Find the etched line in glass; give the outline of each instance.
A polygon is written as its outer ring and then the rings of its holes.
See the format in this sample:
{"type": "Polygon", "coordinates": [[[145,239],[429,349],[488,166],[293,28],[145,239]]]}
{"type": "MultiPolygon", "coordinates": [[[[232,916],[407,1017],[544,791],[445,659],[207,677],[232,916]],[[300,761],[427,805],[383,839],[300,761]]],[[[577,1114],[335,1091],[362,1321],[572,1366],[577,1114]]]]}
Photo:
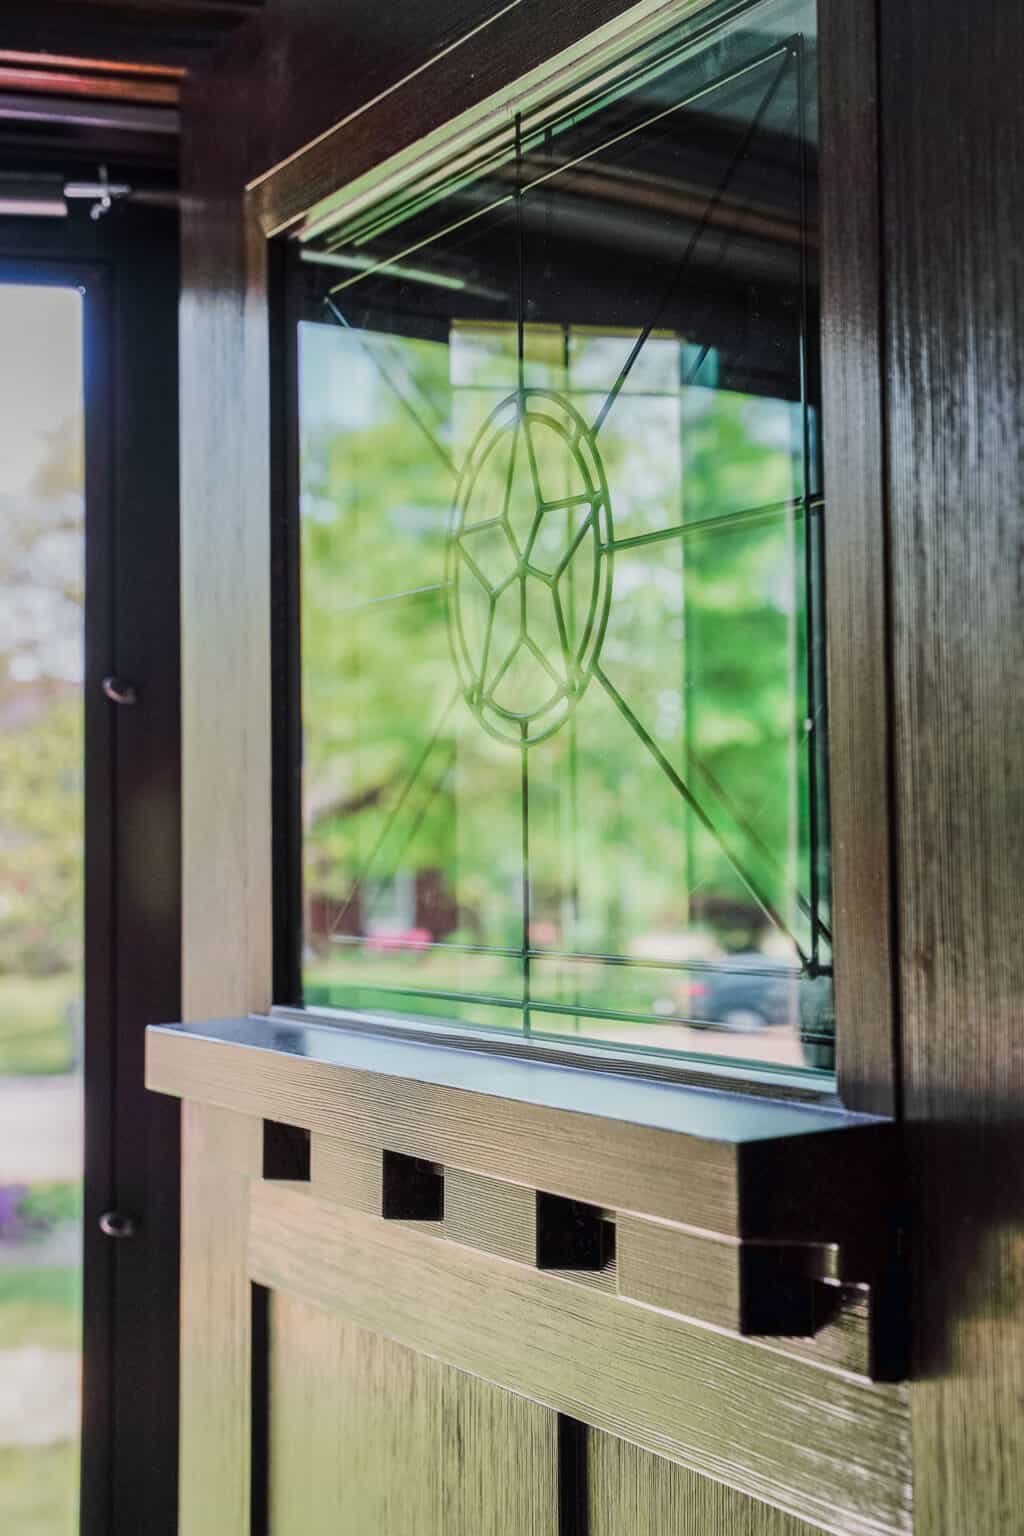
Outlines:
{"type": "MultiPolygon", "coordinates": [[[[434,730],[408,775],[396,801],[375,841],[370,853],[355,876],[349,896],[334,915],[331,925],[332,936],[339,930],[358,896],[397,819],[401,813],[426,764],[435,748],[458,698],[457,688],[449,699],[434,730]]],[[[450,762],[445,768],[445,776],[450,770],[450,762]]]]}
{"type": "Polygon", "coordinates": [[[339,325],[356,338],[362,351],[366,354],[394,396],[428,442],[435,453],[454,476],[458,477],[458,470],[447,449],[430,428],[407,396],[398,386],[373,348],[367,345],[363,332],[352,326],[329,294],[324,299],[324,303],[339,325]]]}
{"type": "MultiPolygon", "coordinates": [[[[782,62],[752,118],[741,137],[726,169],[685,247],[650,320],[639,335],[594,422],[593,434],[596,438],[649,337],[666,309],[699,242],[727,191],[737,170],[771,103],[792,60],[791,50],[787,47],[783,52],[782,62]]],[[[778,50],[774,51],[749,68],[756,68],[777,56],[778,50]]]]}
{"type": "Polygon", "coordinates": [[[595,665],[594,674],[614,704],[673,785],[718,845],[724,855],[766,915],[792,942],[806,968],[810,959],[774,905],[762,893],[751,875],[726,844],[699,801],[682,777],[667,758],[600,667],[595,665]]]}
{"type": "Polygon", "coordinates": [[[484,729],[501,741],[528,746],[547,738],[562,726],[586,691],[599,655],[611,604],[613,526],[609,492],[601,460],[588,427],[575,406],[551,390],[522,389],[506,397],[487,418],[471,446],[456,495],[448,547],[449,638],[465,701],[484,729]],[[568,574],[583,563],[583,551],[589,548],[591,571],[584,592],[584,621],[567,618],[561,589],[568,574]],[[553,465],[581,490],[545,498],[542,465],[553,465]],[[494,479],[484,474],[485,466],[505,466],[503,505],[497,513],[487,498],[494,479]],[[517,588],[518,616],[494,645],[498,609],[509,610],[506,594],[517,588]],[[482,599],[489,612],[482,639],[473,633],[465,610],[482,599]],[[480,536],[490,540],[486,569],[480,536]]]}

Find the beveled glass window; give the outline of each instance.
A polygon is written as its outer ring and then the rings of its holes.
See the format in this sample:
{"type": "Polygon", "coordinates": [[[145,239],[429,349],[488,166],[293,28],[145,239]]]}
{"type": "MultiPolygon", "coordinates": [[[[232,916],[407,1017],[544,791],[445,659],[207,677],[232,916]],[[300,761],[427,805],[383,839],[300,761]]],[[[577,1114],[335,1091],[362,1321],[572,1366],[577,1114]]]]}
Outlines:
{"type": "Polygon", "coordinates": [[[706,11],[614,75],[520,121],[486,160],[383,200],[302,245],[299,375],[304,992],[306,1004],[644,1049],[831,1069],[833,1055],[819,384],[815,6],[771,0],[706,11]]]}

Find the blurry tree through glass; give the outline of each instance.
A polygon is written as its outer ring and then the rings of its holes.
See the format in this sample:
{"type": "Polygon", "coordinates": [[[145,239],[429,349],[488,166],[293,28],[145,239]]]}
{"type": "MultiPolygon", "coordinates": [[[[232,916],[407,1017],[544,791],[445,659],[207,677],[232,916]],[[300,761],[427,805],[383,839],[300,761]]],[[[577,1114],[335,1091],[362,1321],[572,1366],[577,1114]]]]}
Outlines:
{"type": "Polygon", "coordinates": [[[82,298],[73,288],[2,285],[0,289],[0,722],[0,1530],[21,1536],[70,1536],[77,1530],[80,1355],[82,1112],[81,1098],[83,801],[82,677],[84,568],[82,298]]]}
{"type": "Polygon", "coordinates": [[[303,246],[304,321],[300,327],[302,678],[306,1002],[386,1015],[422,1016],[617,1045],[829,1068],[832,1054],[828,830],[820,567],[824,508],[819,466],[814,6],[769,0],[695,41],[667,37],[627,83],[523,136],[514,155],[419,202],[303,246]]]}

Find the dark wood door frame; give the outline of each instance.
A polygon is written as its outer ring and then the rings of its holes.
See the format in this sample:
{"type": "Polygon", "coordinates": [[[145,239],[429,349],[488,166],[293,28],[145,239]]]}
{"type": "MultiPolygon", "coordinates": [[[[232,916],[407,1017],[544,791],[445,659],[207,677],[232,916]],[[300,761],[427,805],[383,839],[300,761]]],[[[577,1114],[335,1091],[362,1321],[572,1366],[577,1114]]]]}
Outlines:
{"type": "Polygon", "coordinates": [[[177,1434],[178,1124],[177,1106],[145,1096],[142,1080],[145,1025],[178,1015],[180,999],[180,761],[178,629],[177,219],[118,210],[106,220],[0,220],[0,281],[73,285],[83,290],[86,429],[85,788],[85,1131],[82,1536],[171,1535],[176,1529],[177,1434]],[[118,709],[103,694],[104,677],[130,678],[139,692],[135,707],[118,709]],[[133,1217],[137,1235],[117,1242],[100,1232],[99,1217],[111,1209],[133,1217]]]}

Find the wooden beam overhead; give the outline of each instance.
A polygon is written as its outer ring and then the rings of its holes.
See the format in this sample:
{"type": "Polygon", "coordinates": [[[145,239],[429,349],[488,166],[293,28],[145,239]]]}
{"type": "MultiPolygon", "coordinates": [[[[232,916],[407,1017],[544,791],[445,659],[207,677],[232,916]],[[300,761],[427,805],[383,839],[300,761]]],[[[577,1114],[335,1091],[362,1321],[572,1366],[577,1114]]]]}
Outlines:
{"type": "Polygon", "coordinates": [[[148,74],[142,77],[132,74],[100,74],[85,70],[45,69],[6,64],[0,58],[0,91],[97,100],[109,100],[175,107],[179,100],[180,88],[178,78],[162,79],[148,74]]]}
{"type": "Polygon", "coordinates": [[[170,80],[183,78],[188,71],[182,66],[92,58],[56,53],[0,48],[0,66],[24,66],[39,70],[64,70],[76,73],[85,72],[98,75],[112,74],[129,77],[150,77],[170,80]]]}
{"type": "Polygon", "coordinates": [[[226,34],[258,13],[264,0],[13,0],[4,7],[3,38],[8,55],[18,55],[17,63],[34,57],[41,66],[68,59],[106,69],[125,66],[158,70],[170,68],[179,73],[200,62],[226,34]]]}

